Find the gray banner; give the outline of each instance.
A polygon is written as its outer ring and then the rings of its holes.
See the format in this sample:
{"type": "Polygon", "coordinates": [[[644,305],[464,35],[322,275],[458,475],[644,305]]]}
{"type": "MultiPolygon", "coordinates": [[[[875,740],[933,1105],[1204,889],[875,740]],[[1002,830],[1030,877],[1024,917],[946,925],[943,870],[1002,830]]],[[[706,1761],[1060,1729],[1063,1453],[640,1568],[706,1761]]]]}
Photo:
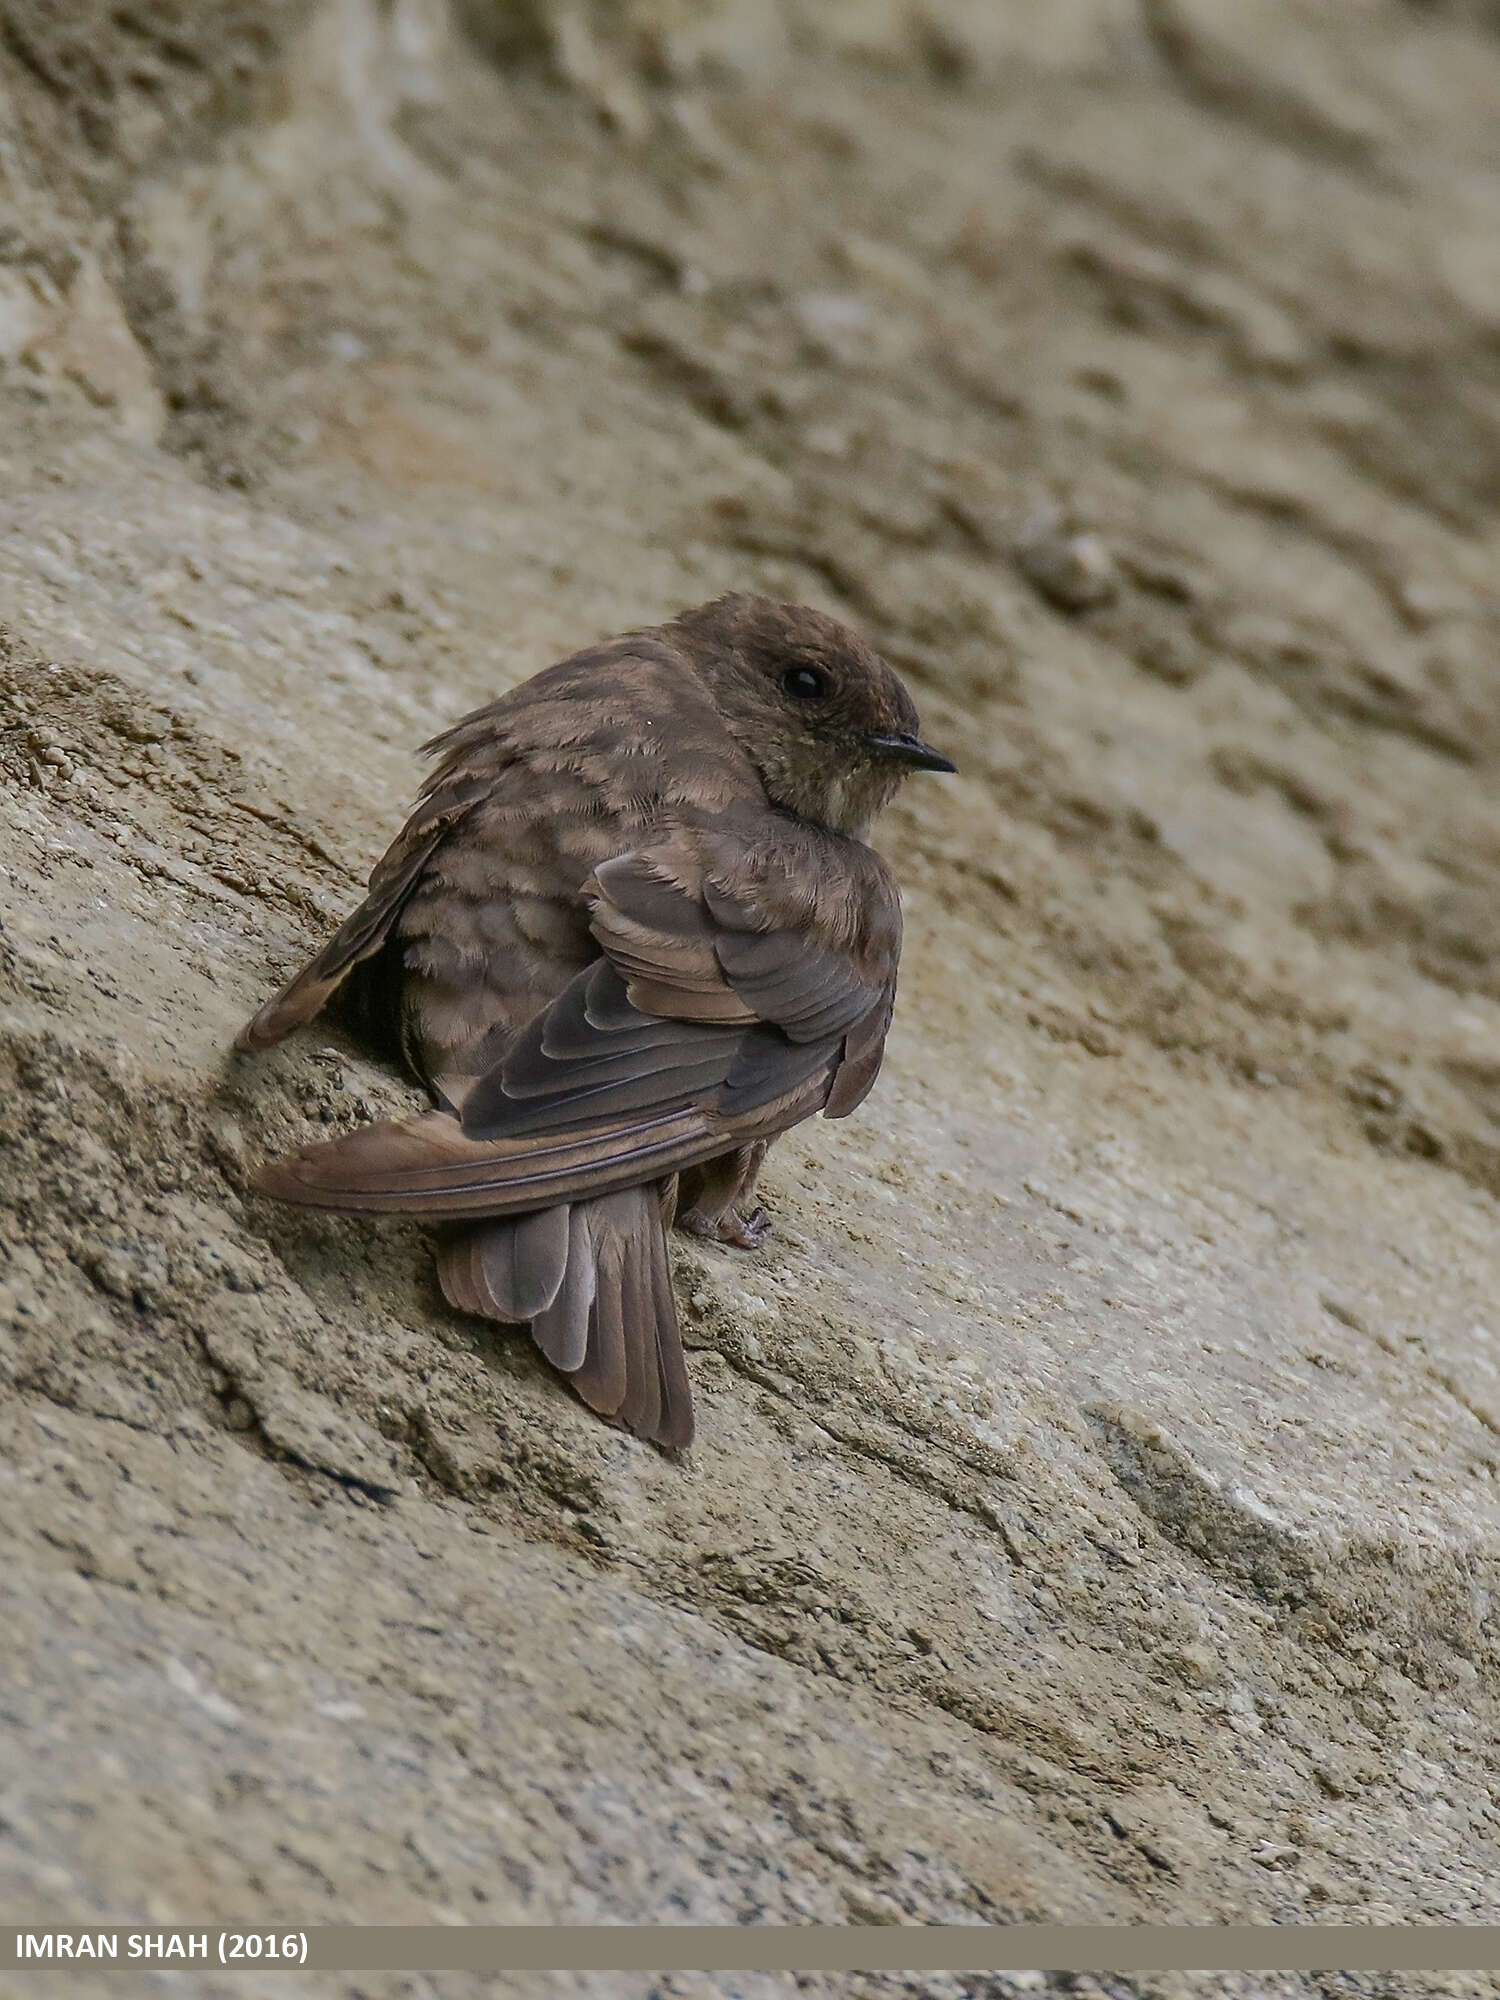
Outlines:
{"type": "Polygon", "coordinates": [[[560,1970],[565,1971],[1006,1971],[1293,1971],[1488,1970],[1500,1968],[1500,1927],[1083,1927],[1049,1926],[979,1927],[322,1927],[304,1931],[213,1927],[29,1929],[10,1925],[0,1931],[0,1969],[85,1971],[123,1966],[155,1970],[210,1965],[231,1970],[426,1971],[560,1970]]]}

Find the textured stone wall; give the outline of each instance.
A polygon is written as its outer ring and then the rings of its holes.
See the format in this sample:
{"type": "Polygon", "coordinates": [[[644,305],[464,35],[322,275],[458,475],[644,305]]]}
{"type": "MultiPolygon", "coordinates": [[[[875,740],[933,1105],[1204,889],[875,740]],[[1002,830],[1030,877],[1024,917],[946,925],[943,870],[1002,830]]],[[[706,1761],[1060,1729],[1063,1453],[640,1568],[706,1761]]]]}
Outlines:
{"type": "MultiPolygon", "coordinates": [[[[1492,9],[1397,5],[517,5],[482,0],[87,7],[0,2],[0,1577],[7,1648],[1,1901],[17,1912],[370,1921],[1494,1921],[1500,1060],[1497,520],[1500,516],[1500,42],[1492,9]],[[259,1156],[413,1099],[332,1028],[251,1064],[227,1056],[235,1026],[351,902],[417,784],[416,743],[481,699],[595,636],[737,586],[823,603],[896,660],[962,774],[904,799],[882,835],[906,888],[909,941],[887,1075],[854,1122],[799,1131],[772,1156],[773,1243],[755,1255],[674,1250],[701,1416],[691,1463],[672,1464],[591,1420],[529,1350],[443,1306],[416,1229],[274,1212],[246,1192],[259,1156]]],[[[1396,1991],[1334,1974],[1278,1981],[1103,1980],[1110,1993],[1396,1991]]]]}

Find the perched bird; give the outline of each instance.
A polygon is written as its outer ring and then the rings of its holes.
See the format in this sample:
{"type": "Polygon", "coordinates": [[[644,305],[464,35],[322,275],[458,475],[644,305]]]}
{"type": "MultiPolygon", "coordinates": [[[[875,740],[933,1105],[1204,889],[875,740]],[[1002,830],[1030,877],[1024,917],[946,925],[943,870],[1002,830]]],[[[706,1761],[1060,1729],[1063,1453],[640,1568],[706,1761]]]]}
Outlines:
{"type": "Polygon", "coordinates": [[[371,876],[368,896],[313,961],[239,1033],[239,1048],[260,1051],[311,1019],[341,990],[347,1019],[400,1056],[431,1091],[436,1109],[411,1121],[374,1123],[262,1168],[257,1185],[281,1201],[348,1211],[399,1211],[456,1222],[438,1251],[439,1282],[454,1307],[529,1327],[540,1350],[594,1410],[667,1447],[690,1442],[694,1417],[665,1252],[668,1226],[749,1247],[767,1228],[752,1193],[769,1140],[815,1112],[841,1118],[865,1098],[879,1067],[895,990],[902,924],[894,880],[864,836],[907,772],[955,768],[920,739],[915,705],[894,671],[847,627],[809,608],[736,593],[550,666],[424,746],[441,758],[406,826],[371,876]]]}

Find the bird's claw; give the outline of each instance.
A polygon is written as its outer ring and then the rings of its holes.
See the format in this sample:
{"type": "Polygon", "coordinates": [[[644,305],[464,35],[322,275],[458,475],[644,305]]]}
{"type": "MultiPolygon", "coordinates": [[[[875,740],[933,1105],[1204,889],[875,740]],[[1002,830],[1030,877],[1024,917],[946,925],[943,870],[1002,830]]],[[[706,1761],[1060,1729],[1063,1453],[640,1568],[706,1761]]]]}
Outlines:
{"type": "Polygon", "coordinates": [[[759,1248],[772,1233],[773,1225],[770,1217],[764,1207],[759,1206],[744,1214],[732,1213],[720,1223],[720,1240],[746,1250],[759,1248]]]}
{"type": "Polygon", "coordinates": [[[710,1215],[699,1209],[690,1210],[678,1218],[678,1227],[699,1239],[728,1245],[744,1250],[752,1250],[760,1247],[771,1233],[773,1225],[765,1208],[758,1206],[744,1215],[732,1209],[717,1215],[710,1215]]]}

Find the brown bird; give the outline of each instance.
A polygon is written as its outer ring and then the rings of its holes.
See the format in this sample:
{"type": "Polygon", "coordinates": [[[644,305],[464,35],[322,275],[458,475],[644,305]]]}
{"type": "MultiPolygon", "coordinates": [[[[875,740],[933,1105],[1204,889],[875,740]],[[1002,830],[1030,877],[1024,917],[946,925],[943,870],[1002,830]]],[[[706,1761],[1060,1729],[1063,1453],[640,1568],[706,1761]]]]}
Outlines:
{"type": "Polygon", "coordinates": [[[901,938],[899,898],[886,864],[864,841],[872,820],[910,770],[955,768],[919,738],[916,708],[895,672],[848,628],[812,609],[732,594],[653,629],[626,634],[550,667],[425,745],[441,758],[406,826],[371,876],[368,896],[316,958],[240,1032],[240,1049],[263,1050],[315,1016],[340,989],[350,1022],[398,1053],[431,1090],[437,1109],[405,1123],[378,1122],[262,1168],[258,1187],[283,1201],[341,1210],[401,1211],[460,1222],[438,1250],[439,1282],[454,1307],[529,1326],[539,1349],[596,1411],[665,1446],[686,1446],[694,1422],[665,1249],[669,1225],[748,1248],[768,1226],[750,1200],[769,1140],[814,1112],[841,1118],[863,1100],[878,1072],[893,1002],[901,938]]]}

